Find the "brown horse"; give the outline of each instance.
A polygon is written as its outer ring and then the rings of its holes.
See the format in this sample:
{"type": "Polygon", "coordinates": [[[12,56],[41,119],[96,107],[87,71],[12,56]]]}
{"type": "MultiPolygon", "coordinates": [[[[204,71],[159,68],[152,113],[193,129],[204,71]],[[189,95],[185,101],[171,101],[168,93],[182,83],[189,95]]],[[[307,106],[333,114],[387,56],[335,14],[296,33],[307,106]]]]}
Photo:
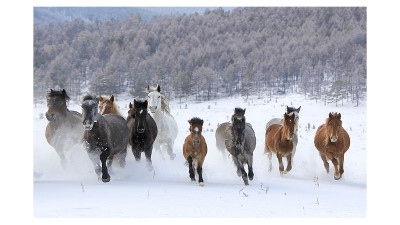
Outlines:
{"type": "Polygon", "coordinates": [[[326,123],[320,126],[317,131],[315,137],[314,142],[315,146],[319,152],[320,156],[324,163],[325,168],[327,173],[329,173],[329,164],[327,158],[332,162],[335,168],[334,179],[339,180],[344,172],[343,166],[344,160],[344,156],[345,152],[349,149],[350,145],[350,138],[348,134],[342,126],[341,115],[340,113],[329,113],[329,117],[326,119],[326,123]]]}
{"type": "Polygon", "coordinates": [[[122,116],[122,115],[116,102],[114,99],[114,97],[112,94],[110,97],[106,96],[101,96],[100,94],[99,99],[99,112],[101,115],[112,114],[116,114],[122,116]]]}
{"type": "Polygon", "coordinates": [[[293,140],[296,127],[295,120],[295,115],[293,114],[290,115],[285,112],[282,124],[273,124],[268,127],[266,131],[265,138],[265,151],[268,155],[269,161],[269,171],[273,170],[272,169],[272,152],[277,156],[279,163],[279,169],[281,176],[286,173],[290,171],[292,167],[291,163],[292,159],[292,152],[294,148],[293,140]],[[287,167],[285,171],[282,161],[282,157],[286,157],[287,161],[287,167]]]}
{"type": "Polygon", "coordinates": [[[47,95],[47,104],[48,110],[45,115],[49,122],[47,125],[45,132],[45,136],[49,144],[55,149],[61,160],[61,164],[65,169],[66,165],[65,152],[69,149],[75,144],[79,144],[81,142],[83,134],[83,129],[81,121],[82,119],[82,115],[75,111],[69,111],[67,107],[67,102],[69,101],[69,97],[64,89],[60,91],[57,91],[50,89],[50,91],[47,95]]]}
{"type": "Polygon", "coordinates": [[[197,173],[199,177],[199,185],[204,186],[202,175],[202,167],[205,157],[207,153],[207,145],[205,139],[201,134],[204,121],[199,118],[195,117],[188,121],[190,125],[189,129],[191,133],[190,135],[186,137],[183,147],[183,154],[188,163],[189,169],[189,175],[192,181],[195,181],[194,168],[193,163],[197,164],[197,173]]]}

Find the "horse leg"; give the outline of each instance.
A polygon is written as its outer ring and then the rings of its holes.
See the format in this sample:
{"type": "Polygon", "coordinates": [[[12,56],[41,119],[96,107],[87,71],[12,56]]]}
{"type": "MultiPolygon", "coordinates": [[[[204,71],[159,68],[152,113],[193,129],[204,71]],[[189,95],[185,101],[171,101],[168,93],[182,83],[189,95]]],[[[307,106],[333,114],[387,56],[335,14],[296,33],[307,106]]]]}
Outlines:
{"type": "Polygon", "coordinates": [[[118,161],[121,168],[124,168],[126,164],[126,158],[127,152],[127,148],[126,148],[118,154],[118,161]]]}
{"type": "Polygon", "coordinates": [[[204,186],[204,183],[202,175],[202,166],[200,165],[197,166],[197,171],[199,178],[199,184],[200,186],[204,186]]]}
{"type": "Polygon", "coordinates": [[[279,167],[280,175],[283,176],[284,167],[283,164],[282,159],[282,155],[279,153],[277,153],[278,163],[279,161],[279,167]]]}
{"type": "Polygon", "coordinates": [[[91,160],[95,168],[95,172],[98,178],[98,180],[100,180],[101,174],[101,168],[99,159],[99,155],[97,154],[92,153],[88,152],[89,159],[91,160]]]}
{"type": "Polygon", "coordinates": [[[248,177],[250,181],[252,181],[254,176],[253,168],[252,166],[253,160],[253,156],[254,155],[250,154],[248,156],[248,171],[249,171],[248,173],[248,177]]]}
{"type": "Polygon", "coordinates": [[[112,168],[112,164],[113,162],[114,156],[109,156],[106,161],[107,169],[108,167],[108,172],[111,174],[113,174],[112,168]]]}
{"type": "Polygon", "coordinates": [[[339,168],[340,178],[341,178],[344,172],[343,166],[344,162],[344,154],[342,154],[339,158],[339,168]]]}
{"type": "Polygon", "coordinates": [[[189,176],[191,179],[191,181],[195,181],[195,177],[193,167],[193,160],[192,156],[189,155],[187,159],[189,168],[189,176]]]}
{"type": "Polygon", "coordinates": [[[136,161],[139,161],[141,158],[141,152],[137,146],[132,146],[132,152],[134,156],[136,161]]]}
{"type": "Polygon", "coordinates": [[[286,156],[287,162],[287,167],[285,171],[284,172],[285,174],[289,172],[292,168],[292,164],[291,166],[292,162],[292,154],[290,154],[286,156]]]}
{"type": "Polygon", "coordinates": [[[174,159],[176,156],[177,155],[173,153],[173,141],[170,139],[168,139],[167,148],[167,152],[170,157],[171,160],[175,160],[174,159]]]}
{"type": "Polygon", "coordinates": [[[102,166],[102,181],[105,182],[109,182],[110,180],[110,176],[108,172],[107,165],[107,160],[110,154],[110,150],[108,148],[100,154],[100,159],[102,166]]]}
{"type": "Polygon", "coordinates": [[[338,162],[337,158],[335,158],[333,154],[328,152],[327,151],[327,155],[326,153],[327,158],[331,160],[333,165],[334,165],[335,171],[334,176],[335,180],[339,180],[341,178],[339,173],[338,166],[338,162]]]}
{"type": "Polygon", "coordinates": [[[147,165],[148,170],[151,171],[153,170],[152,162],[151,160],[152,150],[152,146],[151,146],[145,150],[145,154],[147,165]]]}
{"type": "Polygon", "coordinates": [[[60,158],[60,162],[63,169],[66,169],[67,167],[67,163],[64,151],[63,149],[57,148],[56,151],[58,155],[60,158]]]}
{"type": "Polygon", "coordinates": [[[237,170],[241,172],[241,175],[243,180],[245,184],[245,185],[249,185],[248,181],[248,177],[243,165],[243,163],[239,160],[238,159],[238,158],[234,156],[233,158],[234,162],[237,167],[237,170]]]}
{"type": "Polygon", "coordinates": [[[269,167],[268,171],[271,172],[272,170],[272,153],[268,148],[266,145],[265,149],[266,147],[267,156],[268,154],[269,163],[269,167]]]}
{"type": "Polygon", "coordinates": [[[320,152],[320,156],[323,161],[324,165],[325,168],[327,173],[329,174],[329,164],[326,157],[323,153],[320,152]]]}

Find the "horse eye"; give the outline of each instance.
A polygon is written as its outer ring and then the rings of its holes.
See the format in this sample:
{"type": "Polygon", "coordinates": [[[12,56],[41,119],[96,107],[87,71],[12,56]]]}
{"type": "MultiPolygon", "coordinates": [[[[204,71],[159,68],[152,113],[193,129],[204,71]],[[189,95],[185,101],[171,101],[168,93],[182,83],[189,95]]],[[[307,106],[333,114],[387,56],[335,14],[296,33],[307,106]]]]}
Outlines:
{"type": "Polygon", "coordinates": [[[161,96],[158,96],[159,99],[161,96]]]}

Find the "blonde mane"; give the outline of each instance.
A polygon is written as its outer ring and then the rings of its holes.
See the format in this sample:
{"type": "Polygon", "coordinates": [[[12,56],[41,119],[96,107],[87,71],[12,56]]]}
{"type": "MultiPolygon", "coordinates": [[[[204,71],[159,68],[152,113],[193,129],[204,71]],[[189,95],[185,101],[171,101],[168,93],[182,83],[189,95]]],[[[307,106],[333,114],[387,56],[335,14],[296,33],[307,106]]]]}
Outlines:
{"type": "MultiPolygon", "coordinates": [[[[170,113],[169,103],[167,98],[163,92],[159,92],[161,96],[161,111],[168,115],[172,115],[170,113]]],[[[158,85],[154,87],[148,86],[149,87],[145,89],[145,91],[148,95],[150,92],[157,91],[157,89],[158,85]]]]}
{"type": "MultiPolygon", "coordinates": [[[[115,114],[122,116],[121,111],[120,113],[119,107],[116,101],[115,100],[111,103],[113,103],[113,108],[115,112],[115,114]]],[[[111,96],[101,96],[102,100],[100,101],[99,102],[99,106],[100,104],[100,103],[108,101],[110,101],[111,96]]]]}

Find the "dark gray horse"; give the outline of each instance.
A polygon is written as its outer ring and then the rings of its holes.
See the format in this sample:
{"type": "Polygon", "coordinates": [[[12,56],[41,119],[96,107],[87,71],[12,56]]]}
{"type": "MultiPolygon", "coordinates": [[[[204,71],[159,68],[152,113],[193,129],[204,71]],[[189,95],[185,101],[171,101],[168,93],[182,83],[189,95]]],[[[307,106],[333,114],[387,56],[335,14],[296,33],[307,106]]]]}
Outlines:
{"type": "Polygon", "coordinates": [[[110,176],[108,172],[108,168],[111,168],[114,156],[117,158],[121,167],[125,167],[125,159],[127,152],[127,146],[129,138],[129,130],[125,119],[119,115],[113,114],[102,115],[98,113],[98,98],[88,95],[83,98],[82,104],[83,124],[84,130],[83,141],[89,156],[95,167],[95,171],[98,177],[102,179],[103,182],[110,182],[110,176]]]}
{"type": "Polygon", "coordinates": [[[45,115],[49,122],[46,128],[45,135],[47,141],[56,151],[59,156],[61,161],[61,164],[65,169],[66,165],[65,152],[71,147],[75,144],[79,144],[82,138],[83,130],[81,123],[81,114],[77,112],[68,110],[67,105],[69,98],[65,90],[57,91],[50,89],[50,91],[47,95],[47,102],[48,110],[45,115]]]}
{"type": "Polygon", "coordinates": [[[215,136],[216,136],[216,140],[217,148],[223,151],[226,148],[231,155],[234,162],[237,168],[237,175],[242,177],[245,185],[248,185],[248,179],[253,180],[254,174],[252,166],[253,160],[253,152],[256,146],[256,138],[254,130],[252,128],[251,124],[247,123],[244,115],[245,113],[245,109],[235,108],[234,113],[231,119],[231,122],[224,123],[218,126],[215,136]],[[244,168],[244,164],[248,164],[248,175],[244,168]]]}
{"type": "Polygon", "coordinates": [[[129,139],[129,143],[132,147],[132,152],[137,162],[141,157],[141,153],[144,152],[146,158],[148,169],[153,170],[151,158],[153,148],[153,144],[157,136],[158,132],[157,126],[155,121],[151,115],[147,111],[148,104],[147,100],[143,101],[139,100],[134,100],[134,105],[129,104],[129,108],[128,116],[127,120],[130,134],[129,139]]]}

